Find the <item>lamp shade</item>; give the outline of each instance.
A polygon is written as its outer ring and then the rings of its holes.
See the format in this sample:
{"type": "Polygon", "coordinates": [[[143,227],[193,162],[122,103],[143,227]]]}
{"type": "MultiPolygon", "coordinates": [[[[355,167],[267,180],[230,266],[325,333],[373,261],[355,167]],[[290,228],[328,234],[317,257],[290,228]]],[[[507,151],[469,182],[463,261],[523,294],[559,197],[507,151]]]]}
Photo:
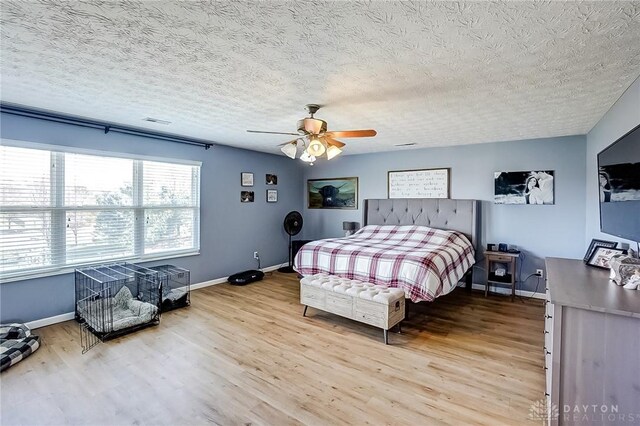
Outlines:
{"type": "Polygon", "coordinates": [[[296,142],[292,142],[285,145],[281,148],[281,150],[284,154],[293,159],[295,159],[297,151],[297,146],[296,142]]]}
{"type": "Polygon", "coordinates": [[[341,149],[335,146],[331,145],[327,147],[327,159],[330,160],[340,154],[342,151],[341,149]]]}
{"type": "Polygon", "coordinates": [[[323,145],[321,140],[316,136],[312,136],[311,135],[309,144],[307,148],[308,153],[313,156],[317,157],[322,155],[325,151],[325,146],[323,145]]]}
{"type": "Polygon", "coordinates": [[[359,222],[354,222],[344,221],[343,224],[343,230],[348,231],[354,231],[357,229],[358,223],[359,222]]]}
{"type": "Polygon", "coordinates": [[[300,158],[303,162],[314,162],[316,159],[316,157],[311,155],[305,150],[301,155],[300,158]]]}

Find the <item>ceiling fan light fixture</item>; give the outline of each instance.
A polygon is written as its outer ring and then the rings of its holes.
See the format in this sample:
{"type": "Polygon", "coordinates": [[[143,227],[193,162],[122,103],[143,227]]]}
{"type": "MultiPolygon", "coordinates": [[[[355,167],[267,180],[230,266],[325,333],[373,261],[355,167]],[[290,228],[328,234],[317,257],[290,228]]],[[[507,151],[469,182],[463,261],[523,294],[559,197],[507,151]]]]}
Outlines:
{"type": "Polygon", "coordinates": [[[320,138],[314,135],[310,137],[310,141],[307,150],[308,153],[313,156],[320,156],[324,153],[326,149],[320,138]]]}
{"type": "Polygon", "coordinates": [[[327,149],[327,160],[330,160],[342,153],[342,149],[332,145],[329,145],[327,149]]]}
{"type": "Polygon", "coordinates": [[[301,161],[311,163],[315,161],[316,159],[316,157],[312,155],[311,155],[305,150],[300,157],[300,159],[301,161]]]}
{"type": "Polygon", "coordinates": [[[282,152],[286,155],[292,159],[296,159],[297,150],[297,146],[296,142],[291,142],[291,143],[284,145],[281,149],[282,152]]]}

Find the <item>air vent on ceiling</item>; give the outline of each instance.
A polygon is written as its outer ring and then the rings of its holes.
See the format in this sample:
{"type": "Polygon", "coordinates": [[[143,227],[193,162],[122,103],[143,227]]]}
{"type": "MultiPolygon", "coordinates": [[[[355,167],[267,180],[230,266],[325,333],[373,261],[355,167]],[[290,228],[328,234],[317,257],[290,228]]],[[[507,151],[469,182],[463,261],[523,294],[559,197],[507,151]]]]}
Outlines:
{"type": "Polygon", "coordinates": [[[406,143],[402,144],[397,144],[394,146],[398,147],[402,147],[411,146],[417,145],[417,143],[406,143]]]}
{"type": "Polygon", "coordinates": [[[142,120],[145,121],[160,124],[167,125],[171,123],[170,121],[159,119],[154,118],[150,117],[147,117],[142,120]]]}

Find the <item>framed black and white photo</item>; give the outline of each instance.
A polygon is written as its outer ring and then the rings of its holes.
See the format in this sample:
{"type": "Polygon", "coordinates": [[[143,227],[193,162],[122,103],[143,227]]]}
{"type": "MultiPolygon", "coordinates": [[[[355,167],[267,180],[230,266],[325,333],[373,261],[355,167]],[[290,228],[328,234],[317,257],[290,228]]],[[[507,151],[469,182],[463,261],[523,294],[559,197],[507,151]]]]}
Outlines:
{"type": "Polygon", "coordinates": [[[250,187],[254,185],[254,174],[250,172],[242,172],[241,175],[241,186],[246,187],[250,187]]]}
{"type": "Polygon", "coordinates": [[[274,189],[267,189],[266,192],[266,201],[269,203],[276,203],[278,200],[278,191],[274,189]]]}
{"type": "Polygon", "coordinates": [[[273,174],[266,174],[266,185],[277,185],[278,183],[278,179],[277,175],[273,174]]]}
{"type": "Polygon", "coordinates": [[[610,248],[602,247],[597,247],[593,252],[590,257],[587,263],[588,265],[606,269],[610,269],[610,263],[611,259],[614,255],[621,254],[625,254],[623,249],[610,248]]]}
{"type": "Polygon", "coordinates": [[[254,202],[254,191],[241,191],[241,202],[244,203],[250,203],[254,202]]]}
{"type": "Polygon", "coordinates": [[[617,246],[617,242],[603,240],[597,239],[592,239],[592,240],[587,250],[583,259],[584,262],[588,262],[595,249],[599,247],[611,248],[615,248],[617,246]]]}
{"type": "Polygon", "coordinates": [[[494,199],[494,204],[521,204],[544,205],[550,205],[555,203],[554,196],[554,171],[546,170],[548,171],[527,171],[505,172],[495,172],[494,177],[495,190],[494,199]]]}

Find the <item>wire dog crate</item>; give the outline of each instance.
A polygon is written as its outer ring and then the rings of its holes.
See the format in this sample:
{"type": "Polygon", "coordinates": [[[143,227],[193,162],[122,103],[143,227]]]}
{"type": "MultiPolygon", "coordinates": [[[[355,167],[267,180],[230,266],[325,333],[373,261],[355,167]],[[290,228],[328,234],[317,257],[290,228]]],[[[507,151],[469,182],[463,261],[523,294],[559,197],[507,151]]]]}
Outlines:
{"type": "Polygon", "coordinates": [[[158,272],[160,280],[162,284],[162,311],[164,312],[190,305],[190,271],[186,269],[170,265],[162,265],[149,268],[158,272]]]}
{"type": "Polygon", "coordinates": [[[81,339],[83,354],[100,342],[152,325],[158,324],[160,320],[162,297],[162,274],[158,271],[135,264],[125,262],[84,268],[75,270],[75,318],[80,323],[81,339]]]}

